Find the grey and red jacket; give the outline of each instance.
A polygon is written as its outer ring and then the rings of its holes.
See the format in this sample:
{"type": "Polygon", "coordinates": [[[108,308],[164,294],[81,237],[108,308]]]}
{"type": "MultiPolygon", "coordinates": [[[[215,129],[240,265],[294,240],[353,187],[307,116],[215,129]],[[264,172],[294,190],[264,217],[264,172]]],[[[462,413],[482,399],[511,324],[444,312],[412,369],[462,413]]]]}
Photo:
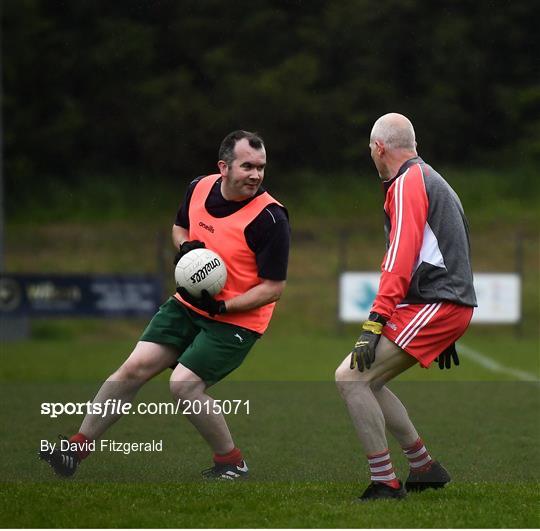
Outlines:
{"type": "Polygon", "coordinates": [[[418,156],[404,163],[394,178],[384,183],[386,197],[384,206],[385,218],[386,252],[382,262],[379,289],[371,310],[387,318],[391,316],[398,304],[423,304],[444,301],[466,306],[477,306],[471,265],[468,223],[458,196],[445,180],[418,156]]]}

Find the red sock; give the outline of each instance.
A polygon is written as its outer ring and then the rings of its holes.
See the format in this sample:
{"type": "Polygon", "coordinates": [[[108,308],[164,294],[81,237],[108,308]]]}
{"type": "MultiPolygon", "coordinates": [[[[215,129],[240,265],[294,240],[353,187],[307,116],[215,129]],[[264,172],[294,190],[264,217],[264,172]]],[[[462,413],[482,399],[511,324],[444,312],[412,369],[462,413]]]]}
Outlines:
{"type": "Polygon", "coordinates": [[[229,452],[225,454],[214,454],[213,459],[215,463],[220,464],[239,464],[243,461],[243,457],[239,448],[235,448],[229,452]]]}
{"type": "Polygon", "coordinates": [[[408,460],[409,464],[411,470],[423,472],[431,467],[432,459],[420,437],[414,444],[403,448],[404,453],[408,460]]]}
{"type": "Polygon", "coordinates": [[[87,438],[84,434],[79,432],[71,437],[69,440],[70,443],[77,443],[77,450],[76,450],[78,457],[82,460],[89,456],[91,452],[89,446],[94,440],[87,438]]]}
{"type": "Polygon", "coordinates": [[[383,483],[395,489],[399,489],[400,485],[395,474],[388,449],[383,452],[367,456],[370,468],[371,476],[371,481],[383,483]]]}

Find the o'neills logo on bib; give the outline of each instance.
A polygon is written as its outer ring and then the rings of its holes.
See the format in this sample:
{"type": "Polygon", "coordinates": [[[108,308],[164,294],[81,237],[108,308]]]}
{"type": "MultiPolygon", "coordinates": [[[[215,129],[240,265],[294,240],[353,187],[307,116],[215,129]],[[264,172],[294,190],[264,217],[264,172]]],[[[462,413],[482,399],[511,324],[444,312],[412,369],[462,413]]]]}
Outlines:
{"type": "Polygon", "coordinates": [[[207,230],[212,233],[214,233],[214,228],[212,225],[208,225],[201,221],[200,223],[199,221],[199,226],[207,230]]]}
{"type": "Polygon", "coordinates": [[[222,264],[219,259],[216,258],[211,261],[207,263],[200,269],[190,276],[190,280],[191,280],[193,284],[197,283],[206,278],[211,271],[217,267],[218,267],[222,264]]]}

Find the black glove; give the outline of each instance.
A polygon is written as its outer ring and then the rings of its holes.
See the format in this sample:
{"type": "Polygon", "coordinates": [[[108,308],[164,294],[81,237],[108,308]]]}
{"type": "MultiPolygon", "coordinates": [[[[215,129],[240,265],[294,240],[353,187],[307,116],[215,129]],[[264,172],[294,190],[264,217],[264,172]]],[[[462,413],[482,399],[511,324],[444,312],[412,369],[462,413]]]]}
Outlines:
{"type": "Polygon", "coordinates": [[[459,366],[460,362],[459,363],[459,358],[455,347],[455,343],[453,343],[443,351],[437,358],[439,367],[441,370],[445,368],[447,369],[451,369],[451,363],[453,360],[454,365],[459,366]]]}
{"type": "Polygon", "coordinates": [[[193,250],[199,248],[206,248],[205,243],[198,240],[193,240],[191,241],[186,241],[181,244],[179,250],[176,254],[174,258],[174,265],[176,266],[178,262],[184,255],[193,250]]]}
{"type": "Polygon", "coordinates": [[[212,317],[216,315],[223,314],[227,311],[225,303],[223,300],[217,300],[210,295],[207,290],[201,290],[201,298],[196,298],[189,293],[184,287],[178,287],[177,291],[185,301],[186,301],[197,308],[207,312],[212,317]]]}
{"type": "Polygon", "coordinates": [[[363,372],[364,368],[369,369],[374,361],[376,347],[380,339],[382,329],[386,321],[383,317],[376,313],[372,312],[367,320],[363,323],[362,328],[363,332],[359,337],[351,353],[350,366],[351,370],[357,367],[360,372],[363,372]]]}

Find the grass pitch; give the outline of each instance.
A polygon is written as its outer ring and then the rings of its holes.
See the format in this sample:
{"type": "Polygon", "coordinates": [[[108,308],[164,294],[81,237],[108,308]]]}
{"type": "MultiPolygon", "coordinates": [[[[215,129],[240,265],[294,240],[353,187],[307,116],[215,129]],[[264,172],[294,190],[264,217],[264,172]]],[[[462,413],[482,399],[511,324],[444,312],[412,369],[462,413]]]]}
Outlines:
{"type": "Polygon", "coordinates": [[[84,484],[10,485],[1,498],[1,525],[19,527],[76,528],[80,527],[131,528],[379,528],[423,527],[428,528],[538,528],[538,492],[529,484],[503,484],[495,483],[451,484],[442,491],[434,491],[410,496],[401,503],[383,502],[368,504],[354,503],[353,498],[358,492],[358,484],[344,483],[308,483],[299,485],[288,482],[236,484],[183,484],[175,482],[157,485],[120,483],[105,485],[93,482],[84,484]]]}
{"type": "MultiPolygon", "coordinates": [[[[113,454],[99,451],[84,462],[74,479],[58,480],[46,465],[35,458],[39,438],[53,440],[57,433],[73,433],[82,417],[66,415],[53,420],[38,414],[41,401],[84,401],[92,396],[102,379],[122,360],[132,343],[126,338],[87,341],[84,331],[100,324],[96,321],[56,323],[70,339],[53,338],[27,341],[4,349],[2,397],[4,434],[0,443],[2,485],[0,517],[1,527],[180,527],[184,528],[263,527],[351,528],[374,527],[539,527],[539,483],[536,478],[540,463],[537,448],[540,432],[537,414],[540,404],[539,388],[536,382],[517,382],[468,363],[450,371],[416,369],[390,386],[403,399],[432,454],[443,462],[453,475],[453,482],[443,490],[411,495],[401,503],[357,504],[354,500],[368,484],[368,468],[344,407],[335,391],[330,370],[340,361],[349,338],[315,333],[310,349],[299,350],[306,336],[289,334],[278,321],[275,331],[255,348],[250,359],[231,380],[218,384],[212,392],[216,397],[250,399],[250,412],[227,418],[237,444],[244,449],[253,477],[244,484],[207,484],[199,479],[200,470],[210,464],[210,453],[186,419],[169,416],[128,416],[108,431],[108,438],[123,441],[163,439],[165,450],[160,454],[113,454]],[[270,371],[276,380],[266,381],[270,371]]],[[[138,396],[138,401],[169,401],[166,375],[147,385],[138,396]]],[[[406,477],[407,465],[397,445],[389,438],[394,463],[401,478],[406,477]]],[[[487,349],[489,342],[480,334],[471,332],[468,342],[487,349]]],[[[131,325],[119,326],[129,337],[131,325]]]]}

